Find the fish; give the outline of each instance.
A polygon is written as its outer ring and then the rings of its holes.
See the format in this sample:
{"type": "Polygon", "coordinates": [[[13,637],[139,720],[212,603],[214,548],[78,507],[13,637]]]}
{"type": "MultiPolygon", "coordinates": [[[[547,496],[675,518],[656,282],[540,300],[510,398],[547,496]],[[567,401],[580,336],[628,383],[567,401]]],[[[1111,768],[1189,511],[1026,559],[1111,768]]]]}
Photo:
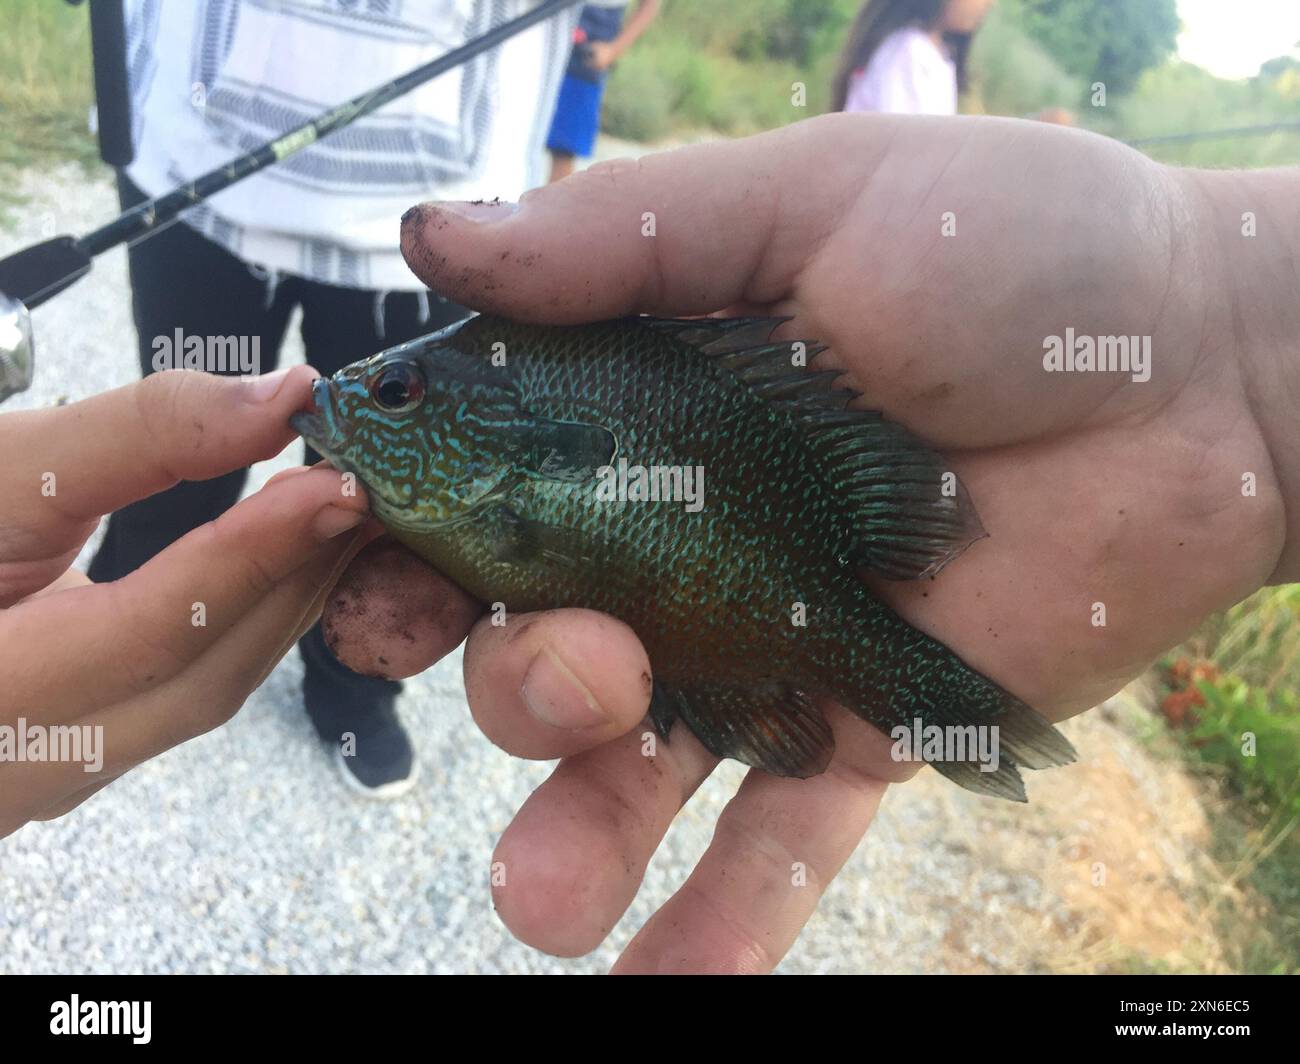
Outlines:
{"type": "Polygon", "coordinates": [[[373,513],[395,539],[482,601],[515,613],[566,607],[595,609],[626,622],[642,641],[652,668],[649,720],[665,743],[680,720],[712,754],[784,777],[808,778],[825,770],[834,752],[834,735],[818,703],[829,698],[896,739],[895,754],[925,761],[970,792],[1027,801],[1019,768],[1040,769],[1074,762],[1074,747],[1046,718],[903,619],[868,589],[863,572],[898,581],[932,577],[986,534],[968,492],[938,453],[881,413],[852,405],[861,395],[839,384],[841,372],[812,365],[825,348],[812,342],[772,340],[782,318],[625,319],[570,326],[521,324],[484,313],[356,362],[314,383],[312,410],[294,414],[291,425],[318,453],[365,485],[373,513]],[[995,757],[974,753],[986,741],[995,757]]]}

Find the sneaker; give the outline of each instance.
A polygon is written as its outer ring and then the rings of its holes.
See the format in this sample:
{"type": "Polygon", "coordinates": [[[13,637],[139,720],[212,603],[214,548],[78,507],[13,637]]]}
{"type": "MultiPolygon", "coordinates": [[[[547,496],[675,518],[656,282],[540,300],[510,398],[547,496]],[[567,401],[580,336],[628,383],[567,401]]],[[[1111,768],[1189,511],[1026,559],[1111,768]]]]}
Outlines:
{"type": "Polygon", "coordinates": [[[396,682],[360,676],[339,663],[327,647],[319,623],[299,642],[304,664],[303,690],[304,706],[317,733],[327,745],[346,785],[358,794],[377,799],[394,799],[410,791],[417,778],[418,766],[410,739],[394,708],[402,686],[396,682]],[[355,736],[344,745],[343,736],[355,736]]]}
{"type": "Polygon", "coordinates": [[[418,777],[419,767],[410,738],[394,711],[376,713],[368,722],[364,732],[358,732],[353,742],[347,744],[352,752],[344,754],[344,742],[332,743],[334,761],[345,784],[356,793],[371,799],[392,800],[402,797],[413,789],[418,777]]]}

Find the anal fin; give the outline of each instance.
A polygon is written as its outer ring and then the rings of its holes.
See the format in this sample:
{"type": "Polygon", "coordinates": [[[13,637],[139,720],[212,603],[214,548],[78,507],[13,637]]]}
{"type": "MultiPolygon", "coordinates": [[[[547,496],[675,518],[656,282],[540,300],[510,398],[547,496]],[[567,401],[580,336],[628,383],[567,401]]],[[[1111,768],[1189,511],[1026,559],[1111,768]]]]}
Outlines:
{"type": "Polygon", "coordinates": [[[728,757],[779,776],[805,778],[824,771],[834,751],[834,737],[821,712],[806,693],[788,684],[768,683],[750,688],[730,685],[712,685],[687,688],[670,687],[656,681],[650,709],[651,719],[660,735],[666,738],[674,721],[680,718],[710,752],[719,757],[728,757]]]}

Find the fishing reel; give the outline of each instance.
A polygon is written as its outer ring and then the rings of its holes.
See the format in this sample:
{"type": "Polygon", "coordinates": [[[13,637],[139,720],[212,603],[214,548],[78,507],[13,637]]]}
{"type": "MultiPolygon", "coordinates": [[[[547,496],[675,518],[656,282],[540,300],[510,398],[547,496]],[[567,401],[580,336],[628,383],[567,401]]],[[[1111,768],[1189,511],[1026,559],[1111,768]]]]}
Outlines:
{"type": "Polygon", "coordinates": [[[14,395],[24,391],[31,385],[33,377],[34,351],[30,314],[26,306],[20,301],[0,292],[0,404],[14,395]]]}

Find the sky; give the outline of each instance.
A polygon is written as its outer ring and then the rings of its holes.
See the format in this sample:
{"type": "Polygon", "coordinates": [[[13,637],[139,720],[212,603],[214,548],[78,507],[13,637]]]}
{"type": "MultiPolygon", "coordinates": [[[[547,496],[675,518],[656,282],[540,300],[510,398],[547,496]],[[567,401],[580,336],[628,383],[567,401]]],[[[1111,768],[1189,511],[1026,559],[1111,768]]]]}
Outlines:
{"type": "Polygon", "coordinates": [[[1238,78],[1254,76],[1263,62],[1276,56],[1290,53],[1300,56],[1296,46],[1300,39],[1300,0],[1178,0],[1178,8],[1183,27],[1179,42],[1179,55],[1185,60],[1203,67],[1220,77],[1238,78]]]}

